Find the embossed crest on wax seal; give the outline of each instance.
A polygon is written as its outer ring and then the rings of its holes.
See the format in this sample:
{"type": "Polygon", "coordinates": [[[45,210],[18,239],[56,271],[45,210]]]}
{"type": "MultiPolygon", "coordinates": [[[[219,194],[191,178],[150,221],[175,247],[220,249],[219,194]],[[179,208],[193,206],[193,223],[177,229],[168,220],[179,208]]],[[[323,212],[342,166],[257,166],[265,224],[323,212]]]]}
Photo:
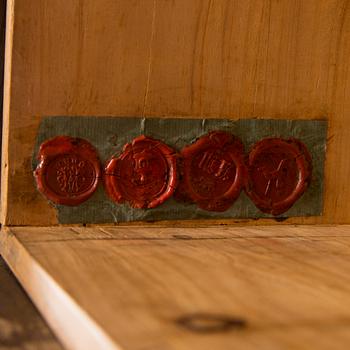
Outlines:
{"type": "Polygon", "coordinates": [[[164,143],[158,140],[143,135],[136,138],[130,143],[125,145],[122,153],[119,157],[110,159],[105,168],[104,182],[106,190],[111,199],[118,203],[127,202],[134,208],[154,208],[161,204],[173,194],[177,183],[177,157],[174,150],[164,143]]]}
{"type": "Polygon", "coordinates": [[[50,200],[55,203],[63,205],[74,206],[78,205],[87,200],[93,194],[97,187],[101,176],[101,170],[100,161],[96,150],[89,142],[83,139],[66,136],[58,136],[41,144],[38,155],[39,164],[34,172],[38,190],[50,200]]]}
{"type": "Polygon", "coordinates": [[[311,180],[312,168],[312,162],[311,157],[305,145],[301,142],[295,139],[267,138],[255,144],[249,154],[247,162],[248,174],[247,180],[245,186],[245,191],[255,204],[261,211],[275,215],[280,215],[289,209],[300,198],[307,188],[311,180]]]}
{"type": "Polygon", "coordinates": [[[200,208],[210,211],[226,211],[234,202],[240,194],[243,184],[245,174],[244,153],[244,148],[242,142],[236,137],[231,134],[221,131],[213,131],[201,137],[194,143],[186,147],[181,151],[182,161],[182,179],[175,196],[179,200],[191,201],[197,204],[200,208]]]}

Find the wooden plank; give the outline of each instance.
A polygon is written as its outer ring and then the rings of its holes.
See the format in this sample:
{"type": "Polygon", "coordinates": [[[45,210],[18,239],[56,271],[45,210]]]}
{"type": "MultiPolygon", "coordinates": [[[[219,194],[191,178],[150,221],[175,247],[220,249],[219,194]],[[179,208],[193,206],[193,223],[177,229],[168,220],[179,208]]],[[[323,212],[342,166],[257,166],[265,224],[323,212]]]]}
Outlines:
{"type": "Polygon", "coordinates": [[[36,261],[32,259],[28,251],[18,243],[17,239],[10,233],[9,240],[4,245],[5,233],[1,236],[1,253],[7,262],[11,261],[11,267],[16,276],[20,281],[38,308],[43,314],[55,333],[66,347],[76,349],[95,349],[99,348],[106,349],[115,349],[108,337],[90,318],[85,315],[67,293],[59,288],[55,280],[50,277],[36,261]],[[47,315],[45,309],[50,312],[47,315]],[[7,259],[10,255],[13,258],[7,259]],[[76,329],[75,325],[80,325],[76,329]]]}
{"type": "Polygon", "coordinates": [[[275,1],[263,0],[177,0],[171,1],[71,0],[68,6],[63,6],[61,0],[9,0],[7,38],[2,181],[3,225],[46,225],[57,224],[55,210],[36,192],[30,165],[38,125],[44,116],[70,115],[178,116],[242,118],[313,119],[321,118],[329,120],[329,139],[327,151],[324,216],[318,217],[289,219],[286,223],[350,223],[350,187],[348,183],[349,165],[346,161],[349,145],[349,99],[350,16],[348,0],[275,1]]]}
{"type": "Polygon", "coordinates": [[[6,228],[1,236],[1,251],[8,263],[63,343],[70,349],[92,349],[101,348],[170,350],[195,349],[347,349],[350,339],[349,327],[350,317],[350,258],[350,226],[330,227],[273,227],[203,228],[144,228],[140,227],[96,228],[6,228]],[[209,317],[220,317],[215,321],[209,317]]]}
{"type": "Polygon", "coordinates": [[[57,228],[53,226],[49,227],[18,227],[11,229],[19,233],[21,242],[25,243],[73,240],[141,240],[145,239],[156,240],[184,240],[188,239],[193,240],[209,239],[252,238],[298,238],[329,237],[330,233],[339,237],[350,237],[350,226],[345,225],[335,226],[292,226],[288,225],[283,227],[275,226],[215,226],[199,225],[195,228],[191,227],[171,227],[155,225],[147,227],[143,226],[122,226],[76,227],[57,228]]]}
{"type": "Polygon", "coordinates": [[[13,28],[13,18],[14,14],[13,1],[6,1],[6,22],[5,41],[4,64],[3,98],[2,121],[2,126],[1,171],[1,212],[0,210],[1,218],[1,223],[5,224],[4,218],[8,210],[8,200],[9,170],[8,163],[9,139],[10,105],[12,61],[13,28]]]}
{"type": "Polygon", "coordinates": [[[2,202],[5,203],[2,224],[47,224],[56,222],[54,209],[37,193],[34,186],[30,163],[37,130],[41,117],[63,115],[142,115],[148,72],[148,55],[152,30],[153,10],[152,1],[98,0],[71,0],[67,6],[60,0],[34,0],[30,2],[24,0],[8,0],[7,58],[6,79],[7,91],[5,95],[5,138],[3,166],[3,190],[2,202]],[[32,208],[31,213],[22,208],[20,202],[32,208]],[[42,212],[46,213],[44,219],[42,212]]]}
{"type": "Polygon", "coordinates": [[[57,350],[62,349],[60,345],[54,337],[48,327],[38,313],[10,271],[0,256],[0,298],[1,302],[0,311],[0,350],[18,350],[22,349],[33,350],[57,350]]]}

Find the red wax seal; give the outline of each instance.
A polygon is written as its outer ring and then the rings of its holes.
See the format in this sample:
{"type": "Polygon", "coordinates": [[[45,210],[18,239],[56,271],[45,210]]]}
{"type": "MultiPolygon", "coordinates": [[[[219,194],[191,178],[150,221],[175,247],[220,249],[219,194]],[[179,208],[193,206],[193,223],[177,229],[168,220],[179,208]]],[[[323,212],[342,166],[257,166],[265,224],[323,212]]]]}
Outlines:
{"type": "Polygon", "coordinates": [[[177,157],[174,150],[162,142],[142,135],[133,140],[131,143],[125,145],[122,154],[117,158],[113,158],[106,164],[105,171],[104,182],[107,193],[115,202],[120,203],[127,201],[133,208],[154,208],[161,204],[173,194],[177,181],[177,157]]]}
{"type": "Polygon", "coordinates": [[[246,192],[255,204],[261,211],[275,215],[281,214],[289,209],[301,196],[307,188],[311,180],[312,166],[311,157],[305,145],[296,139],[267,138],[255,144],[250,153],[247,161],[248,175],[245,187],[246,192]]]}
{"type": "Polygon", "coordinates": [[[245,174],[244,153],[244,148],[242,143],[239,139],[228,133],[221,131],[213,131],[208,134],[200,138],[194,143],[184,148],[181,153],[182,159],[182,180],[176,194],[176,198],[182,200],[189,200],[196,203],[201,208],[210,211],[224,211],[228,209],[239,196],[242,188],[245,174]]]}
{"type": "Polygon", "coordinates": [[[74,138],[66,136],[58,136],[43,143],[40,147],[38,155],[39,163],[34,173],[37,184],[38,190],[46,196],[50,200],[58,204],[72,206],[79,205],[90,197],[96,189],[101,175],[101,169],[98,155],[94,147],[88,141],[78,138],[74,138]]]}

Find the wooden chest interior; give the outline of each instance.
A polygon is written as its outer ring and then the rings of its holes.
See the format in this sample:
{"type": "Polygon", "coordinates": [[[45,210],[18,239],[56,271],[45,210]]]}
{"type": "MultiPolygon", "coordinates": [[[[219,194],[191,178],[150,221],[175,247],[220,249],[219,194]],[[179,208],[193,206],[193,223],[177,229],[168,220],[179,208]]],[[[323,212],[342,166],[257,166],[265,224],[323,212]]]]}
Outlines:
{"type": "MultiPolygon", "coordinates": [[[[117,0],[7,0],[2,159],[0,252],[64,345],[72,349],[184,349],[327,348],[331,344],[345,349],[350,340],[346,327],[350,315],[347,306],[350,301],[348,288],[350,220],[349,148],[350,142],[350,3],[345,0],[135,0],[131,1],[117,0]],[[184,145],[202,134],[198,130],[226,129],[228,124],[247,142],[265,137],[296,136],[312,146],[313,174],[319,176],[318,186],[306,202],[286,216],[232,213],[225,215],[193,215],[176,206],[166,210],[148,209],[146,216],[128,212],[121,219],[103,214],[107,199],[79,208],[58,208],[38,191],[33,173],[40,144],[53,136],[84,136],[95,144],[105,162],[111,145],[121,146],[146,130],[171,144],[182,137],[184,145]],[[135,134],[132,127],[122,130],[121,122],[140,125],[135,134]]],[[[254,208],[253,204],[242,201],[239,208],[254,208]]]]}

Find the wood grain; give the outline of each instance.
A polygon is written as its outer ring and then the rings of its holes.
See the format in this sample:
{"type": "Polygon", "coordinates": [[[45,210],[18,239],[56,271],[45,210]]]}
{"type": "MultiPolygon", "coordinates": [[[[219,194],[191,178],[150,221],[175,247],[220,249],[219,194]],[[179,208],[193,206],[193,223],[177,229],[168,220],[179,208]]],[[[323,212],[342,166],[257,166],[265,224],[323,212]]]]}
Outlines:
{"type": "Polygon", "coordinates": [[[1,236],[1,252],[23,285],[67,348],[76,349],[92,349],[103,348],[132,350],[137,349],[167,350],[200,349],[347,349],[350,339],[350,294],[349,287],[350,226],[329,227],[325,226],[272,226],[268,227],[252,227],[161,228],[127,227],[73,228],[7,228],[1,236]],[[236,320],[236,325],[227,328],[213,325],[209,318],[214,316],[236,320]],[[201,321],[194,322],[194,317],[202,317],[201,321]]]}
{"type": "Polygon", "coordinates": [[[30,165],[36,132],[41,119],[45,116],[67,115],[122,116],[185,116],[229,118],[324,119],[329,120],[329,138],[327,150],[324,215],[320,217],[290,219],[285,223],[350,223],[350,198],[348,150],[350,141],[348,116],[350,108],[349,96],[350,16],[348,0],[217,0],[132,0],[71,0],[69,6],[63,6],[60,0],[47,1],[43,0],[9,0],[6,63],[4,142],[3,153],[2,200],[3,206],[2,223],[9,225],[46,225],[57,224],[55,210],[36,192],[30,165]]]}

